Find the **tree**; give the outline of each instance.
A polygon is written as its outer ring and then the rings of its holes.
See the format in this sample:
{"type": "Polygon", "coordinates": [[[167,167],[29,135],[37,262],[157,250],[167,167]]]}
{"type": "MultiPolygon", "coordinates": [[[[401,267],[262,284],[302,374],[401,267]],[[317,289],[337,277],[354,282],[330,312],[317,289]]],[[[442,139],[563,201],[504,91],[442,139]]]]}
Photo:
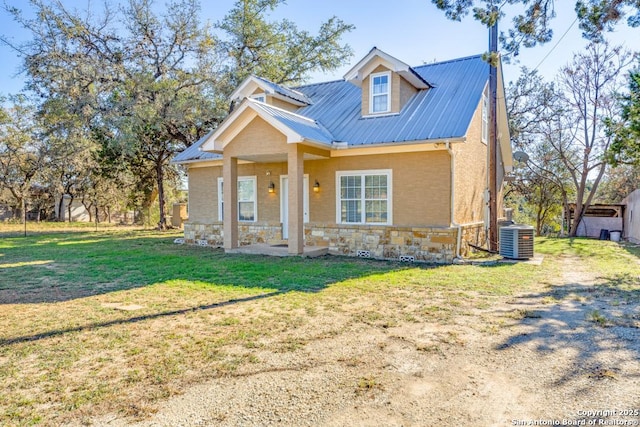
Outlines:
{"type": "MultiPolygon", "coordinates": [[[[553,0],[515,0],[498,3],[493,0],[431,0],[437,7],[445,12],[448,19],[459,21],[472,12],[475,19],[489,27],[505,17],[505,9],[515,4],[521,4],[524,10],[512,19],[512,26],[506,33],[501,33],[502,46],[505,51],[517,56],[521,46],[531,47],[548,42],[553,38],[553,32],[550,27],[551,22],[556,15],[553,0]]],[[[575,4],[576,13],[583,31],[583,36],[592,41],[603,41],[603,32],[612,30],[628,14],[627,25],[634,27],[640,26],[640,3],[636,0],[618,0],[614,1],[600,0],[577,0],[575,4]]]]}
{"type": "MultiPolygon", "coordinates": [[[[570,201],[575,201],[576,206],[574,220],[568,227],[569,235],[575,236],[584,212],[593,201],[607,168],[612,136],[608,129],[605,117],[616,117],[615,94],[619,87],[619,75],[630,63],[632,56],[618,47],[611,48],[607,43],[591,43],[586,52],[575,54],[572,61],[562,69],[554,85],[544,83],[535,73],[524,73],[515,85],[510,85],[508,101],[511,118],[511,129],[516,149],[521,149],[530,154],[529,172],[544,180],[532,179],[530,174],[526,182],[529,186],[520,190],[533,196],[544,195],[543,191],[559,191],[566,212],[570,201]]],[[[549,197],[543,197],[538,202],[549,201],[549,197]]]]}
{"type": "Polygon", "coordinates": [[[343,64],[353,53],[348,45],[340,43],[341,37],[355,27],[346,23],[334,16],[321,25],[317,36],[312,36],[306,31],[301,30],[291,21],[285,19],[278,22],[267,22],[267,14],[280,5],[284,4],[286,0],[238,0],[232,9],[216,27],[225,32],[220,45],[229,60],[227,64],[231,91],[250,74],[258,75],[280,84],[298,84],[304,81],[311,72],[318,70],[331,70],[343,64]]]}
{"type": "MultiPolygon", "coordinates": [[[[220,121],[224,111],[221,94],[216,88],[219,64],[214,48],[217,41],[198,20],[200,4],[193,0],[176,1],[168,5],[166,13],[160,16],[153,13],[151,0],[131,1],[125,14],[129,35],[124,42],[129,48],[124,63],[125,79],[110,99],[111,104],[126,113],[113,117],[112,123],[122,136],[121,145],[131,166],[142,177],[149,177],[152,170],[158,197],[160,215],[159,228],[166,229],[165,202],[165,175],[170,172],[169,161],[174,154],[189,146],[220,121]]],[[[147,199],[144,204],[149,205],[151,200],[147,199]]]]}
{"type": "Polygon", "coordinates": [[[526,219],[535,223],[536,232],[539,236],[545,230],[552,228],[562,206],[568,206],[569,188],[568,175],[549,146],[545,124],[552,122],[562,113],[562,106],[558,103],[559,99],[555,84],[545,82],[537,72],[523,67],[519,78],[514,82],[510,82],[507,88],[507,103],[510,131],[514,150],[526,152],[528,161],[516,162],[514,172],[515,180],[509,184],[506,194],[508,200],[520,204],[520,210],[525,213],[526,219]]]}
{"type": "MultiPolygon", "coordinates": [[[[154,177],[160,204],[160,229],[166,228],[164,201],[164,177],[169,160],[174,153],[194,142],[219,120],[223,109],[216,110],[218,94],[212,89],[216,80],[216,55],[213,38],[206,27],[199,23],[199,3],[195,0],[175,0],[167,5],[163,15],[155,14],[152,0],[132,0],[117,14],[107,2],[103,14],[71,12],[58,0],[48,3],[38,0],[30,0],[39,17],[35,20],[24,20],[15,8],[13,14],[33,35],[33,41],[20,48],[25,56],[25,66],[30,78],[30,87],[46,98],[45,104],[53,104],[67,115],[68,132],[91,145],[95,135],[100,135],[99,143],[109,145],[102,150],[129,162],[130,167],[138,166],[147,170],[135,172],[142,179],[154,177]]],[[[79,175],[60,175],[65,180],[64,191],[69,193],[73,187],[81,190],[79,175]]],[[[95,150],[83,150],[77,154],[88,154],[94,159],[95,150]]],[[[138,182],[139,186],[146,187],[148,183],[138,182]]]]}
{"type": "Polygon", "coordinates": [[[607,130],[607,123],[604,117],[614,117],[616,113],[616,101],[615,94],[619,89],[619,77],[624,69],[631,64],[633,56],[619,47],[611,47],[606,43],[590,43],[585,53],[575,54],[571,63],[562,69],[559,81],[563,95],[562,102],[565,106],[564,124],[570,131],[567,138],[552,139],[550,143],[570,175],[575,190],[576,204],[574,220],[569,229],[569,235],[574,236],[585,212],[597,193],[599,184],[605,173],[608,163],[609,150],[613,137],[607,130]]]}
{"type": "Polygon", "coordinates": [[[348,46],[339,44],[340,37],[352,27],[335,18],[322,25],[318,37],[299,30],[290,22],[268,23],[264,15],[284,0],[238,0],[234,8],[217,27],[229,36],[223,41],[199,21],[200,8],[198,0],[171,0],[162,13],[156,13],[153,0],[128,0],[128,6],[117,11],[107,2],[101,15],[88,10],[84,14],[66,9],[60,0],[29,0],[37,13],[37,19],[26,20],[15,7],[9,11],[34,36],[31,42],[17,48],[23,55],[31,89],[65,113],[73,129],[67,129],[80,139],[100,142],[100,151],[90,150],[93,158],[108,163],[123,162],[136,178],[133,198],[147,208],[157,195],[160,208],[159,228],[166,228],[164,183],[174,172],[169,162],[174,154],[190,145],[219,123],[229,109],[227,98],[237,83],[250,73],[257,72],[278,82],[300,82],[313,70],[334,68],[351,53],[348,46]]]}
{"type": "Polygon", "coordinates": [[[45,153],[44,148],[39,139],[36,125],[34,119],[32,107],[23,96],[12,97],[12,107],[0,110],[0,188],[7,189],[13,198],[14,212],[14,218],[24,218],[27,207],[27,199],[29,198],[34,180],[43,166],[45,153]]]}
{"type": "Polygon", "coordinates": [[[610,169],[603,179],[598,194],[598,200],[604,203],[619,203],[632,192],[640,187],[640,167],[636,165],[621,164],[610,169]]]}
{"type": "Polygon", "coordinates": [[[95,140],[91,138],[86,125],[86,117],[73,111],[73,104],[59,95],[45,100],[39,107],[37,119],[40,126],[43,130],[40,137],[45,148],[45,164],[40,175],[49,188],[50,192],[57,198],[57,219],[61,220],[66,217],[70,223],[71,219],[71,210],[74,199],[81,197],[90,175],[98,166],[95,155],[99,147],[95,140]],[[65,197],[68,199],[67,212],[63,212],[65,197]]]}
{"type": "Polygon", "coordinates": [[[623,164],[629,164],[640,165],[640,66],[628,73],[628,93],[620,97],[620,102],[621,112],[619,120],[610,119],[608,123],[610,132],[614,135],[614,141],[611,148],[611,155],[610,159],[614,165],[623,164]]]}

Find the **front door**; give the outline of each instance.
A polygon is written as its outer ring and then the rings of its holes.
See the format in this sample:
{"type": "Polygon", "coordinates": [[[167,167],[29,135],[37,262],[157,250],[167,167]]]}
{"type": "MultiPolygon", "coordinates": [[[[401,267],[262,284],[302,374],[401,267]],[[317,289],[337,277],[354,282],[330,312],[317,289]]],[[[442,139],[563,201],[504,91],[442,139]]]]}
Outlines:
{"type": "MultiPolygon", "coordinates": [[[[281,178],[280,192],[281,208],[282,238],[288,240],[289,205],[288,200],[288,176],[284,175],[281,178]]],[[[305,174],[304,176],[303,191],[303,217],[304,223],[309,223],[309,176],[305,174]]]]}

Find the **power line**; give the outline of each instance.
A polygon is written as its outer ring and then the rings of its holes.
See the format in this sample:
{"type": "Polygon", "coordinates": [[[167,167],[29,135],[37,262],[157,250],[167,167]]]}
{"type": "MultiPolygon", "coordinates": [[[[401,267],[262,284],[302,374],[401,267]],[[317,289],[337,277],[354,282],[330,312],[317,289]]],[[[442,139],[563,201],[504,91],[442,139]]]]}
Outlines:
{"type": "Polygon", "coordinates": [[[578,20],[577,16],[575,19],[569,27],[559,39],[557,42],[543,58],[536,66],[534,69],[535,72],[539,67],[549,56],[555,49],[560,43],[568,33],[578,20]]]}

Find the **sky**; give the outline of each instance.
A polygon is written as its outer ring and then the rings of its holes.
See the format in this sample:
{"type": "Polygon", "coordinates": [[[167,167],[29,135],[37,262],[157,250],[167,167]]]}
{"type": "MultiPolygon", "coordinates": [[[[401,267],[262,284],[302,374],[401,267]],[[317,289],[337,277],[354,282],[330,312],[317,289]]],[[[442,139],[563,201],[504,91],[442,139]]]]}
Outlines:
{"type": "MultiPolygon", "coordinates": [[[[334,15],[356,27],[342,39],[353,48],[354,55],[348,63],[330,73],[314,73],[308,82],[315,82],[339,79],[374,46],[412,66],[458,58],[482,53],[488,50],[488,30],[470,16],[459,22],[450,21],[428,0],[397,0],[393,2],[378,0],[288,0],[286,4],[279,7],[270,17],[275,20],[286,18],[295,22],[299,28],[315,33],[322,23],[334,15]]],[[[586,42],[581,36],[573,9],[573,1],[556,1],[557,17],[553,23],[554,37],[550,43],[530,49],[522,48],[517,62],[504,66],[504,82],[514,81],[519,75],[521,66],[536,68],[548,80],[552,80],[561,67],[569,62],[573,53],[584,49],[586,42]]],[[[24,85],[24,76],[19,74],[21,61],[14,50],[0,43],[0,94],[18,93],[24,85]]],[[[607,33],[606,37],[614,44],[624,44],[630,51],[640,51],[640,28],[630,28],[623,23],[612,33],[607,33]]],[[[202,21],[214,23],[222,19],[226,13],[234,5],[234,0],[202,0],[202,21]]],[[[27,41],[29,36],[4,10],[0,9],[0,32],[17,43],[27,41]]],[[[88,4],[101,11],[102,0],[61,0],[67,8],[85,9],[88,4]]],[[[28,0],[5,0],[7,4],[28,10],[28,0]]],[[[500,25],[500,30],[508,29],[509,21],[503,21],[500,25]]],[[[164,6],[165,0],[154,0],[159,7],[164,6]]]]}

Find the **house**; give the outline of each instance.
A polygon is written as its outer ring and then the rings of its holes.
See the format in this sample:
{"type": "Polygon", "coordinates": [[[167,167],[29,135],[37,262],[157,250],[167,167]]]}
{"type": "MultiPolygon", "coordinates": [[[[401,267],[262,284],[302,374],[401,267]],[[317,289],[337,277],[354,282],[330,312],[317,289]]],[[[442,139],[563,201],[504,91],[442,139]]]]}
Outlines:
{"type": "Polygon", "coordinates": [[[60,204],[60,197],[58,194],[55,198],[55,216],[59,221],[90,222],[90,215],[87,209],[80,199],[74,198],[67,194],[62,196],[63,201],[60,204]]]}
{"type": "Polygon", "coordinates": [[[640,244],[640,189],[636,189],[627,196],[622,202],[625,206],[623,218],[623,237],[634,244],[640,244]]]}
{"type": "MultiPolygon", "coordinates": [[[[185,226],[185,241],[220,246],[231,252],[240,246],[261,243],[288,246],[288,254],[302,254],[304,247],[325,247],[331,253],[379,258],[449,263],[472,243],[481,244],[486,240],[488,171],[488,81],[490,68],[480,55],[414,67],[374,47],[366,56],[351,68],[341,80],[289,88],[255,76],[248,77],[231,96],[235,107],[219,127],[177,156],[173,162],[188,168],[189,197],[188,218],[185,226]]],[[[504,175],[511,170],[512,160],[501,71],[498,67],[498,184],[501,189],[504,175]]]]}

